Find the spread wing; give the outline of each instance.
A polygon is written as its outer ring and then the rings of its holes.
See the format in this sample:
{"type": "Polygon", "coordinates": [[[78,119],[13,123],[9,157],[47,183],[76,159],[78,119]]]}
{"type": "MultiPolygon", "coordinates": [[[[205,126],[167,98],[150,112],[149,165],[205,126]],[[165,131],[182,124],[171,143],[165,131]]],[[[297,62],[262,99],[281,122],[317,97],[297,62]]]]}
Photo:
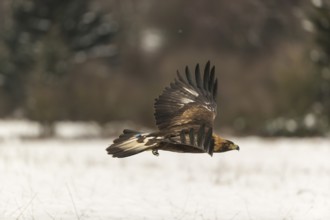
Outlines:
{"type": "Polygon", "coordinates": [[[215,118],[217,109],[216,101],[217,87],[217,79],[215,79],[215,67],[210,68],[210,61],[205,66],[203,78],[201,76],[199,64],[196,65],[194,79],[193,79],[187,66],[185,70],[185,77],[182,77],[178,71],[177,74],[177,79],[167,87],[159,97],[155,100],[155,117],[158,128],[162,131],[167,131],[180,132],[185,129],[193,129],[198,130],[203,125],[210,128],[213,127],[213,122],[215,118]]]}

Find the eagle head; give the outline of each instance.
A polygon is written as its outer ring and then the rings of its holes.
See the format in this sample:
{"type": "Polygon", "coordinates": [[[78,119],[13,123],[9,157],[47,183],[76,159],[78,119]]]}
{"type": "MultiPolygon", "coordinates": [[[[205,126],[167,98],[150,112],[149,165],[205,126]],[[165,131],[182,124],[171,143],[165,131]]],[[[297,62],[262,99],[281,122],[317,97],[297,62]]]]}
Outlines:
{"type": "Polygon", "coordinates": [[[214,143],[214,152],[224,152],[232,150],[238,150],[240,149],[238,145],[234,144],[232,141],[228,140],[222,138],[217,135],[213,135],[214,143]]]}

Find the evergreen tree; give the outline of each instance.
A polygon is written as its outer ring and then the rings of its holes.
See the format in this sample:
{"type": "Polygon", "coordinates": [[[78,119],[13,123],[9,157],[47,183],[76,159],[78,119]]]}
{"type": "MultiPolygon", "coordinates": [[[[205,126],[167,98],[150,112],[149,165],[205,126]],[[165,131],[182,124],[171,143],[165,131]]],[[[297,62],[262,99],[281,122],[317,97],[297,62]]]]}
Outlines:
{"type": "Polygon", "coordinates": [[[6,89],[12,97],[15,105],[19,105],[20,100],[24,99],[24,83],[32,68],[42,59],[44,59],[43,72],[57,75],[66,74],[71,61],[84,61],[98,47],[103,54],[111,56],[114,55],[112,51],[102,51],[101,45],[109,44],[115,34],[116,28],[114,24],[106,20],[106,15],[100,12],[90,11],[88,5],[89,0],[74,0],[70,1],[62,0],[27,0],[21,1],[17,0],[13,2],[12,25],[8,29],[8,33],[1,35],[7,50],[7,58],[6,62],[2,62],[1,69],[1,73],[5,79],[4,85],[6,89]]]}
{"type": "Polygon", "coordinates": [[[330,6],[328,2],[323,1],[318,1],[314,5],[314,12],[311,17],[311,20],[314,26],[314,39],[316,44],[316,48],[313,53],[315,54],[313,60],[317,66],[315,81],[315,92],[316,94],[315,102],[316,109],[315,107],[316,114],[320,114],[320,125],[324,131],[329,131],[330,127],[330,6]]]}
{"type": "Polygon", "coordinates": [[[116,55],[112,42],[117,30],[117,24],[110,20],[111,16],[102,12],[90,9],[89,0],[16,0],[12,2],[12,17],[10,25],[0,34],[0,47],[4,47],[3,52],[0,56],[0,77],[2,80],[2,88],[9,98],[10,104],[12,110],[19,109],[29,118],[40,121],[45,124],[52,124],[53,121],[61,119],[61,113],[62,109],[66,107],[61,102],[56,103],[56,98],[42,94],[37,90],[37,97],[31,97],[30,91],[43,84],[49,88],[57,89],[61,89],[61,80],[67,77],[75,65],[85,62],[90,58],[97,58],[101,57],[112,58],[116,55]],[[61,110],[56,112],[55,107],[61,110]],[[35,112],[34,108],[40,108],[35,112]],[[52,105],[47,105],[53,101],[52,105]],[[53,111],[48,111],[50,107],[53,111]]]}

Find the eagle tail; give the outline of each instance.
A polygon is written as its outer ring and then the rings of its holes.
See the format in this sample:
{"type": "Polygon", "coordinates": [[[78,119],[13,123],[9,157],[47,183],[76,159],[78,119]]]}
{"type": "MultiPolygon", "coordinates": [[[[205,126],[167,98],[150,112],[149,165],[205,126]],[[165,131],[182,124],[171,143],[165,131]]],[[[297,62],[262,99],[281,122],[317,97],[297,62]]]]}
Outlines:
{"type": "Polygon", "coordinates": [[[153,136],[148,133],[143,133],[136,131],[125,129],[121,135],[116,139],[114,140],[112,145],[111,145],[106,149],[107,153],[113,156],[113,157],[122,158],[131,156],[142,152],[151,149],[157,145],[159,140],[158,140],[153,136]]]}

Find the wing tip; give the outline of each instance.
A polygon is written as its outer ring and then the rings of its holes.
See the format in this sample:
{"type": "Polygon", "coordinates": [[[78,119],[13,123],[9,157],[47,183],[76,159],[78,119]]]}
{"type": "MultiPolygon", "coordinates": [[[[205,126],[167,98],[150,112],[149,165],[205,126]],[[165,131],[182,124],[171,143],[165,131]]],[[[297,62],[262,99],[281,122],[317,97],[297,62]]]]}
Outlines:
{"type": "Polygon", "coordinates": [[[208,61],[205,66],[204,69],[203,85],[204,90],[209,91],[209,87],[210,75],[210,61],[208,61]]]}
{"type": "Polygon", "coordinates": [[[195,69],[195,76],[196,84],[197,88],[201,89],[202,87],[202,81],[200,72],[200,68],[199,63],[197,63],[195,69]]]}
{"type": "Polygon", "coordinates": [[[213,95],[213,99],[216,100],[217,96],[218,84],[218,79],[216,78],[214,83],[213,86],[214,84],[212,94],[213,95]]]}

